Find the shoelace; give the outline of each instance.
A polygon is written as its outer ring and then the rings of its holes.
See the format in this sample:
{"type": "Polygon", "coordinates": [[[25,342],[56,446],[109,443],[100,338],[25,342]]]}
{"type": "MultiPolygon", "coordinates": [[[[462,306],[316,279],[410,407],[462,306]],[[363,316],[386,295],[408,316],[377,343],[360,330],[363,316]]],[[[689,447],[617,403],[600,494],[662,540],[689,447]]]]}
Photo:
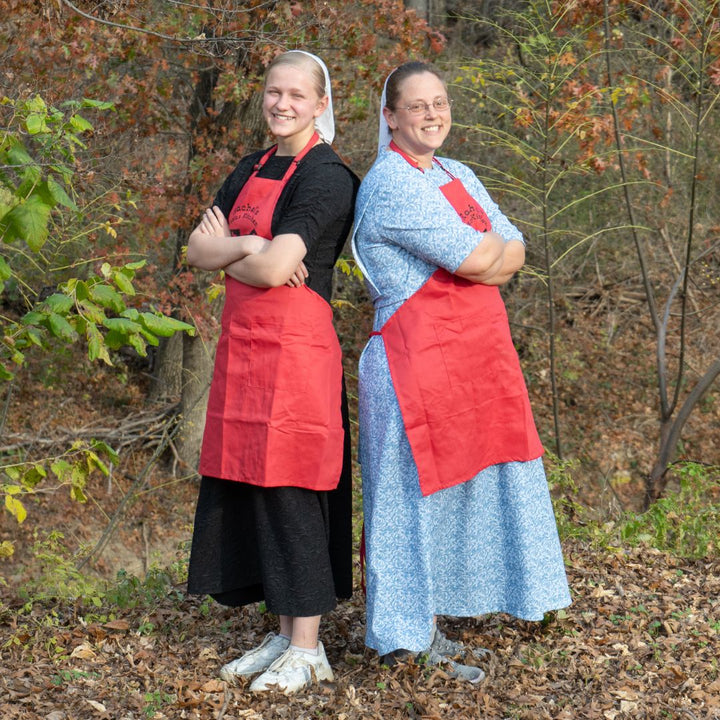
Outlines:
{"type": "Polygon", "coordinates": [[[306,668],[312,663],[308,655],[308,662],[303,662],[302,654],[295,652],[289,653],[285,652],[277,661],[277,667],[273,662],[273,671],[282,669],[287,667],[291,669],[298,668],[306,668]]]}

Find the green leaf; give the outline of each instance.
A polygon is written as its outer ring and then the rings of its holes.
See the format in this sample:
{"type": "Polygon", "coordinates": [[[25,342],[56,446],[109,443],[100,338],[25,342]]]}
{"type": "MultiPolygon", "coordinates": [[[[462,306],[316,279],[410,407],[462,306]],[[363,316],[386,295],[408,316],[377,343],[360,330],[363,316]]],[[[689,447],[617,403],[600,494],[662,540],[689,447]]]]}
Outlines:
{"type": "Polygon", "coordinates": [[[88,98],[83,98],[81,102],[81,107],[89,108],[93,108],[101,110],[109,110],[114,109],[114,104],[109,101],[101,101],[88,98]]]}
{"type": "Polygon", "coordinates": [[[147,342],[149,344],[153,346],[158,347],[160,343],[158,337],[147,330],[145,328],[141,328],[140,332],[147,342]]]}
{"type": "Polygon", "coordinates": [[[209,302],[213,302],[217,299],[224,294],[225,290],[224,286],[217,283],[214,283],[207,289],[206,294],[209,302]]]}
{"type": "Polygon", "coordinates": [[[77,462],[72,468],[71,475],[71,497],[75,500],[82,503],[87,502],[87,497],[84,492],[89,472],[87,468],[81,462],[77,462]]]}
{"type": "Polygon", "coordinates": [[[73,306],[74,303],[72,298],[60,293],[55,293],[51,295],[44,301],[51,311],[61,314],[66,315],[73,306]]]}
{"type": "Polygon", "coordinates": [[[44,346],[41,337],[36,330],[32,328],[27,328],[24,334],[27,345],[31,344],[40,347],[44,346]]]}
{"type": "Polygon", "coordinates": [[[41,172],[34,159],[30,156],[22,143],[14,137],[9,144],[7,151],[3,154],[2,159],[5,164],[17,168],[19,173],[23,179],[22,185],[14,190],[14,195],[19,198],[25,197],[41,179],[41,172]]]}
{"type": "Polygon", "coordinates": [[[89,291],[88,284],[84,281],[77,278],[70,278],[66,284],[60,286],[62,292],[75,297],[76,302],[87,301],[89,297],[89,291]]]}
{"type": "Polygon", "coordinates": [[[132,271],[138,270],[146,265],[147,260],[142,260],[134,262],[125,264],[122,269],[126,268],[132,271]]]}
{"type": "Polygon", "coordinates": [[[107,455],[110,461],[111,462],[117,464],[120,458],[117,452],[113,448],[103,441],[99,441],[95,439],[91,440],[91,445],[96,452],[107,455]]]}
{"type": "Polygon", "coordinates": [[[40,113],[47,114],[47,105],[43,99],[38,93],[32,98],[31,98],[25,102],[25,106],[29,111],[34,112],[40,113]]]}
{"type": "MultiPolygon", "coordinates": [[[[83,149],[86,149],[87,146],[82,141],[79,137],[73,134],[67,134],[63,137],[66,142],[74,144],[83,149]]],[[[72,156],[72,149],[66,153],[68,156],[72,156]]]]}
{"type": "Polygon", "coordinates": [[[12,271],[10,267],[2,256],[0,256],[0,293],[3,290],[5,281],[9,279],[12,275],[12,271]]]}
{"type": "Polygon", "coordinates": [[[89,292],[90,298],[102,306],[110,309],[118,313],[122,312],[125,308],[124,302],[119,294],[114,288],[106,284],[100,283],[90,287],[89,292]]]}
{"type": "Polygon", "coordinates": [[[64,459],[58,459],[51,464],[50,468],[54,475],[62,482],[66,481],[72,471],[72,465],[64,459]]]}
{"type": "Polygon", "coordinates": [[[48,314],[48,328],[53,335],[67,342],[73,342],[77,339],[77,334],[73,327],[69,323],[66,318],[55,313],[48,314]]]}
{"type": "Polygon", "coordinates": [[[17,519],[18,523],[22,523],[27,518],[27,512],[22,503],[15,497],[5,494],[5,508],[17,519]]]}
{"type": "Polygon", "coordinates": [[[80,315],[74,315],[70,317],[69,321],[75,330],[79,335],[85,335],[88,321],[84,316],[80,315]]]}
{"type": "Polygon", "coordinates": [[[76,485],[72,485],[70,493],[72,499],[78,502],[83,504],[87,502],[87,497],[84,492],[84,488],[76,485]]]}
{"type": "Polygon", "coordinates": [[[38,326],[46,319],[46,314],[33,310],[28,312],[22,317],[21,321],[23,325],[30,326],[38,326]]]}
{"type": "Polygon", "coordinates": [[[105,343],[107,347],[113,350],[117,350],[127,344],[127,333],[112,331],[112,330],[107,332],[105,336],[105,343]]]}
{"type": "Polygon", "coordinates": [[[47,475],[45,468],[40,464],[35,464],[28,468],[23,475],[22,480],[23,485],[31,489],[37,486],[47,475]]]}
{"type": "Polygon", "coordinates": [[[26,128],[29,134],[33,135],[50,132],[46,122],[46,115],[44,114],[32,113],[27,116],[25,123],[26,128]]]}
{"type": "Polygon", "coordinates": [[[192,325],[173,318],[156,313],[143,312],[141,315],[141,321],[147,330],[155,335],[163,337],[169,337],[179,331],[185,331],[194,336],[195,329],[192,325]]]}
{"type": "Polygon", "coordinates": [[[25,241],[33,252],[38,252],[44,244],[48,235],[48,223],[51,211],[51,207],[41,199],[39,195],[33,194],[24,201],[20,203],[4,216],[0,222],[0,234],[6,229],[8,234],[4,237],[5,243],[19,238],[25,241]]]}
{"type": "Polygon", "coordinates": [[[50,190],[47,181],[43,181],[43,182],[36,184],[32,190],[33,194],[36,194],[42,201],[52,209],[57,205],[57,203],[50,190]]]}
{"type": "MultiPolygon", "coordinates": [[[[0,219],[17,204],[17,198],[13,195],[8,188],[1,184],[3,179],[1,172],[0,175],[0,219]]],[[[4,162],[1,153],[0,155],[0,165],[4,162]]]]}
{"type": "Polygon", "coordinates": [[[133,285],[130,279],[123,272],[119,272],[115,274],[114,279],[115,283],[120,290],[125,294],[131,296],[135,296],[135,290],[133,285]]]}
{"type": "Polygon", "coordinates": [[[132,346],[141,357],[147,357],[147,351],[145,342],[140,334],[132,334],[128,339],[129,344],[132,346]]]}
{"type": "Polygon", "coordinates": [[[67,295],[73,295],[78,282],[78,279],[74,277],[70,277],[65,284],[64,283],[59,286],[59,291],[67,295]]]}
{"type": "Polygon", "coordinates": [[[109,356],[108,350],[105,344],[105,341],[102,335],[95,325],[88,323],[86,330],[86,335],[88,342],[88,356],[91,361],[99,359],[112,367],[113,364],[109,356]]]}
{"type": "Polygon", "coordinates": [[[107,318],[103,324],[108,329],[117,333],[129,334],[138,333],[142,327],[139,324],[129,319],[120,317],[121,318],[107,318]]]}
{"type": "Polygon", "coordinates": [[[78,303],[81,313],[92,323],[102,326],[107,318],[102,308],[96,304],[88,300],[83,300],[78,303]]]}
{"type": "Polygon", "coordinates": [[[98,455],[91,451],[87,451],[87,462],[88,468],[91,472],[94,469],[100,470],[101,473],[107,477],[111,474],[107,467],[98,456],[98,455]]]}
{"type": "Polygon", "coordinates": [[[84,132],[93,130],[92,124],[80,115],[75,114],[70,118],[69,122],[72,128],[77,132],[84,132]]]}
{"type": "Polygon", "coordinates": [[[73,210],[77,210],[77,207],[73,200],[68,196],[63,186],[59,183],[50,175],[47,180],[47,184],[48,190],[55,203],[62,205],[73,210]]]}

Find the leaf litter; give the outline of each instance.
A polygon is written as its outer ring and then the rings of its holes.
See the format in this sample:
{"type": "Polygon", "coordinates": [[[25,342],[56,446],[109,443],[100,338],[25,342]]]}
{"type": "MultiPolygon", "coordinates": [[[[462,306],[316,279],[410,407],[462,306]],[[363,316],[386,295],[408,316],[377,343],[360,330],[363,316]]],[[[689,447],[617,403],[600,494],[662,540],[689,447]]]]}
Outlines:
{"type": "Polygon", "coordinates": [[[332,718],[339,720],[432,720],[439,718],[483,720],[657,720],[661,718],[720,720],[720,678],[717,655],[720,616],[720,563],[717,559],[683,560],[643,546],[620,551],[599,550],[575,539],[563,543],[574,604],[539,623],[524,622],[502,614],[469,619],[441,618],[447,635],[491,651],[480,663],[488,677],[478,687],[450,678],[443,670],[408,661],[390,669],[379,665],[376,654],[364,647],[364,603],[360,591],[324,619],[321,633],[336,679],[292,696],[248,693],[248,682],[233,688],[217,677],[221,665],[257,643],[274,627],[274,619],[254,606],[233,610],[174,590],[148,613],[147,607],[116,612],[114,619],[87,623],[68,602],[34,608],[29,617],[12,612],[19,608],[9,588],[2,588],[6,608],[0,620],[0,716],[6,720],[145,719],[250,720],[332,718]]]}

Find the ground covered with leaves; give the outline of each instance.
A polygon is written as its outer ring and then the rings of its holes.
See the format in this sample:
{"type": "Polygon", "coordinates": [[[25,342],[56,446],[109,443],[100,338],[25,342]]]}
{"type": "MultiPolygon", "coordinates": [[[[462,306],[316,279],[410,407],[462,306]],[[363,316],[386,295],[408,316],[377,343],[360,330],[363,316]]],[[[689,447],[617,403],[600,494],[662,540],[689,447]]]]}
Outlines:
{"type": "Polygon", "coordinates": [[[684,718],[700,720],[720,719],[720,676],[717,653],[720,630],[720,562],[713,560],[682,561],[653,549],[597,550],[587,541],[565,541],[567,567],[574,604],[543,623],[527,623],[505,616],[441,620],[447,635],[492,651],[483,665],[488,677],[477,687],[449,678],[442,670],[411,663],[385,669],[363,645],[364,611],[361,591],[326,618],[321,632],[336,679],[294,696],[249,693],[246,686],[232,687],[217,678],[222,664],[262,638],[274,622],[256,606],[233,612],[205,599],[185,596],[183,585],[159,584],[154,593],[147,579],[140,584],[126,578],[126,590],[136,607],[99,607],[93,610],[66,603],[41,603],[21,614],[5,588],[5,610],[0,622],[0,718],[34,720],[175,718],[228,720],[281,718],[394,719],[406,718],[507,719],[632,719],[684,718]]]}
{"type": "MultiPolygon", "coordinates": [[[[578,312],[572,319],[576,364],[593,367],[598,383],[590,388],[579,373],[566,373],[562,398],[569,462],[561,464],[548,453],[546,465],[553,490],[574,604],[537,624],[502,615],[470,619],[440,619],[449,637],[489,649],[485,682],[475,687],[447,677],[442,669],[409,663],[388,670],[364,644],[364,601],[361,590],[324,619],[321,632],[336,679],[294,696],[249,694],[246,686],[230,687],[219,679],[218,669],[275,629],[274,620],[255,606],[232,612],[204,598],[188,597],[183,584],[197,485],[195,473],[178,465],[171,453],[151,463],[171,409],[150,407],[136,371],[89,370],[74,357],[39,359],[35,374],[21,378],[10,397],[4,451],[40,457],[81,437],[100,438],[119,450],[123,460],[108,477],[92,477],[84,506],[70,500],[67,489],[46,483],[24,498],[29,517],[22,525],[6,514],[0,525],[0,543],[14,543],[14,555],[0,560],[0,716],[1,720],[288,719],[333,718],[337,719],[570,720],[720,720],[720,674],[717,657],[720,631],[720,474],[716,466],[720,435],[720,412],[712,403],[689,422],[680,459],[695,463],[674,467],[668,494],[640,516],[628,515],[642,505],[642,468],[649,468],[656,448],[656,422],[647,380],[652,368],[640,335],[627,333],[621,337],[624,362],[606,362],[607,345],[597,338],[595,317],[578,312]]],[[[544,355],[529,341],[518,343],[542,437],[552,437],[544,355]]],[[[360,303],[348,309],[341,327],[353,418],[358,350],[368,333],[370,311],[360,303]]],[[[355,539],[362,523],[359,472],[355,469],[355,539]]]]}

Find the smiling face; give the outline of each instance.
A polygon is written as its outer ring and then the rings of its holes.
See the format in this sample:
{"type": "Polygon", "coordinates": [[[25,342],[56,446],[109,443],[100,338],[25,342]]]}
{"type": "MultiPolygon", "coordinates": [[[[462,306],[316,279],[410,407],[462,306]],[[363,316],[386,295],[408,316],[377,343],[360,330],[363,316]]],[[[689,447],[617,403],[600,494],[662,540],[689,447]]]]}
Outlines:
{"type": "Polygon", "coordinates": [[[433,101],[447,97],[447,91],[442,81],[432,72],[422,72],[407,76],[399,86],[399,96],[392,109],[387,107],[383,109],[384,116],[392,133],[393,139],[402,150],[418,161],[422,167],[430,167],[435,151],[440,148],[449,133],[452,121],[450,109],[439,111],[433,107],[433,101]],[[428,108],[419,114],[412,114],[406,107],[416,102],[424,102],[428,108]]]}
{"type": "Polygon", "coordinates": [[[319,96],[311,76],[307,71],[289,64],[279,64],[271,68],[267,76],[263,98],[263,114],[270,130],[278,141],[278,155],[296,155],[308,142],[314,131],[314,120],[327,108],[328,98],[319,96]]]}

